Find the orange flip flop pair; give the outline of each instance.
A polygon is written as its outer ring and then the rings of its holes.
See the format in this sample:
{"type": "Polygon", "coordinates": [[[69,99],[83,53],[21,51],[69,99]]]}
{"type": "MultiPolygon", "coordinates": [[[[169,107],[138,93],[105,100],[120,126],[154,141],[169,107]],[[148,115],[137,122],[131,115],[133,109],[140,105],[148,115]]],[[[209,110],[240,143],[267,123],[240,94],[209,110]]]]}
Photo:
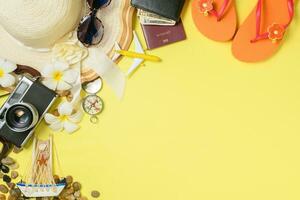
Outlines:
{"type": "Polygon", "coordinates": [[[255,62],[262,61],[270,57],[279,49],[288,27],[292,21],[294,16],[294,0],[258,0],[258,3],[256,7],[237,31],[237,17],[235,4],[235,0],[194,0],[192,6],[192,15],[196,26],[202,34],[213,40],[220,41],[229,41],[233,39],[232,51],[234,56],[241,61],[250,62],[255,62]]]}

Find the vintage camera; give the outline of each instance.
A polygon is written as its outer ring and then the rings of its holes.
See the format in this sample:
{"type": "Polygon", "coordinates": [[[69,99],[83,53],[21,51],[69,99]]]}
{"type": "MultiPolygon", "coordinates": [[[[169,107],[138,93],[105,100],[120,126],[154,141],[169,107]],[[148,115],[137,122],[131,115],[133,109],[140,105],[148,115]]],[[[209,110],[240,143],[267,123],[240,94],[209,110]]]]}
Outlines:
{"type": "Polygon", "coordinates": [[[26,143],[33,133],[36,127],[42,119],[44,115],[48,110],[54,102],[57,97],[57,94],[43,85],[37,80],[32,79],[28,77],[24,76],[20,81],[13,92],[4,104],[0,110],[0,137],[6,141],[15,145],[18,147],[21,147],[26,144],[26,143]]]}

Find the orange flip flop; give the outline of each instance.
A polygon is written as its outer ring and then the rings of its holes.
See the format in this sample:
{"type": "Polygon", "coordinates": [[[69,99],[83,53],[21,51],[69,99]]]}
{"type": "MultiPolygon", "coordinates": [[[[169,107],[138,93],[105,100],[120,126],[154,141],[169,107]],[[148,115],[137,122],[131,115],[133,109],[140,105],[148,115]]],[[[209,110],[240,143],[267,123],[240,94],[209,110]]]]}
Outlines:
{"type": "Polygon", "coordinates": [[[238,59],[245,62],[255,62],[262,61],[270,57],[278,50],[280,45],[288,27],[292,21],[294,16],[294,0],[258,0],[257,6],[239,29],[234,39],[232,47],[232,51],[234,56],[238,59]]]}
{"type": "Polygon", "coordinates": [[[231,40],[235,34],[237,26],[237,16],[235,6],[235,0],[194,0],[192,4],[192,16],[195,24],[198,29],[202,34],[211,39],[217,41],[225,42],[231,40]]]}

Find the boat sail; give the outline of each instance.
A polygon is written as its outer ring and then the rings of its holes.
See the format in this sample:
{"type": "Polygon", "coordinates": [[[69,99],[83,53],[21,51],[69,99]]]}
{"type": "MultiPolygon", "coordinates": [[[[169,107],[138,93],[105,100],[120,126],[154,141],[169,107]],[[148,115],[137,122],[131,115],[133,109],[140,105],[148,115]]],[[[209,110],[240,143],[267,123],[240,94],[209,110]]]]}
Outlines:
{"type": "Polygon", "coordinates": [[[27,176],[24,182],[22,181],[16,185],[26,197],[51,197],[58,196],[66,186],[66,184],[63,180],[59,183],[55,183],[53,176],[53,157],[52,150],[53,140],[51,136],[48,140],[43,141],[36,138],[34,140],[34,144],[32,156],[32,164],[27,176]]]}

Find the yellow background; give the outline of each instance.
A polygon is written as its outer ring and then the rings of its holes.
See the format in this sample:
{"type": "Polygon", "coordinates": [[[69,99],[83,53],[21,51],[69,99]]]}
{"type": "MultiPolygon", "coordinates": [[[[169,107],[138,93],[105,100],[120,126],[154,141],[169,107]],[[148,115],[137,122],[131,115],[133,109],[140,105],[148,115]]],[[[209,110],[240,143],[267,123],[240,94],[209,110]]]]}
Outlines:
{"type": "MultiPolygon", "coordinates": [[[[88,198],[91,190],[96,189],[100,191],[102,200],[250,200],[293,200],[300,199],[300,56],[300,18],[298,14],[290,28],[283,46],[273,58],[259,64],[248,64],[237,61],[231,54],[231,43],[220,43],[208,40],[198,32],[193,23],[190,11],[190,2],[187,2],[183,14],[183,20],[188,40],[147,52],[159,56],[163,59],[163,63],[153,63],[147,62],[145,67],[141,67],[133,77],[128,80],[126,95],[121,102],[117,100],[109,88],[105,86],[99,95],[105,100],[105,110],[100,117],[100,123],[96,125],[91,124],[87,115],[82,122],[80,131],[70,135],[66,133],[55,133],[55,142],[58,149],[64,175],[70,174],[83,185],[83,192],[88,198]]],[[[237,0],[240,23],[244,20],[256,4],[257,0],[237,0]]],[[[19,155],[12,155],[17,159],[24,171],[32,149],[28,148],[19,155]]],[[[42,137],[51,132],[44,124],[38,128],[37,133],[42,137]]],[[[130,66],[131,60],[126,58],[118,65],[125,70],[130,66]]],[[[142,40],[142,31],[136,22],[136,30],[142,40]]],[[[300,11],[298,6],[296,12],[300,11]]]]}

